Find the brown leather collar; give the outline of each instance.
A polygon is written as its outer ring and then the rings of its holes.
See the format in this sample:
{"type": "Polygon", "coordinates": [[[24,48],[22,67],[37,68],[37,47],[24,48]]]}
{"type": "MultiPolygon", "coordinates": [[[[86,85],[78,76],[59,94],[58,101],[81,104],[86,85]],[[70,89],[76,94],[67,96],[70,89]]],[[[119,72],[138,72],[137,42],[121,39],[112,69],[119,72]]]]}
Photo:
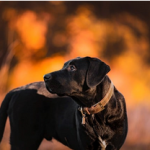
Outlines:
{"type": "Polygon", "coordinates": [[[108,103],[112,96],[114,91],[114,86],[112,82],[111,81],[109,89],[104,98],[97,103],[90,107],[91,108],[85,107],[82,108],[82,107],[79,109],[81,113],[83,118],[84,118],[86,114],[90,115],[91,114],[95,114],[105,109],[106,104],[108,103]]]}

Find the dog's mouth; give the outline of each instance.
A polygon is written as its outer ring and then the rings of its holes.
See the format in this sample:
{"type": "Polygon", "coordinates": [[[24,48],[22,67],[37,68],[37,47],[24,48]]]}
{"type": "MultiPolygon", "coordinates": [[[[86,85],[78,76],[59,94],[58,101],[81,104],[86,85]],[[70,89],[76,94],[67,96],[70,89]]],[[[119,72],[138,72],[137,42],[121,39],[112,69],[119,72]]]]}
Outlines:
{"type": "Polygon", "coordinates": [[[46,85],[46,88],[50,93],[55,94],[56,94],[53,90],[46,85]]]}
{"type": "Polygon", "coordinates": [[[49,87],[46,83],[46,89],[52,94],[57,94],[59,96],[68,96],[73,98],[79,105],[83,107],[87,106],[91,106],[83,102],[85,101],[84,98],[79,97],[81,96],[75,96],[78,95],[77,92],[73,92],[69,94],[67,93],[63,93],[58,91],[57,92],[55,88],[51,87],[49,87]],[[83,99],[83,101],[79,100],[82,99],[83,99]]]}

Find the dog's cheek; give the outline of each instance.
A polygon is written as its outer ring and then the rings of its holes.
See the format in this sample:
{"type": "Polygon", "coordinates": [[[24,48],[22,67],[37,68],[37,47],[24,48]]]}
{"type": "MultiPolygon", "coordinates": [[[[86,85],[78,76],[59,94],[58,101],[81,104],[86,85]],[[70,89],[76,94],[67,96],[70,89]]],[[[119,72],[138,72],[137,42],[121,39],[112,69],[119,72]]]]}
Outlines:
{"type": "Polygon", "coordinates": [[[74,74],[73,78],[72,76],[72,81],[74,81],[73,87],[75,87],[79,90],[78,91],[82,92],[83,84],[84,86],[85,77],[85,73],[81,71],[78,71],[78,73],[74,74]]]}
{"type": "Polygon", "coordinates": [[[79,94],[82,93],[82,87],[78,85],[79,86],[75,86],[74,91],[74,92],[79,94]]]}

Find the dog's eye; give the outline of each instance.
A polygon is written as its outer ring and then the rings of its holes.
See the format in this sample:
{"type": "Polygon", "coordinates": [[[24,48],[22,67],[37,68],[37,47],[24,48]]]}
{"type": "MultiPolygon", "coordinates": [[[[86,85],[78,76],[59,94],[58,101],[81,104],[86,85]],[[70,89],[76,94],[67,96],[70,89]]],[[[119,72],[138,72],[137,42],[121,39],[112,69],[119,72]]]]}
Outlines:
{"type": "Polygon", "coordinates": [[[75,71],[76,69],[77,68],[73,65],[69,65],[69,70],[71,71],[75,71]]]}

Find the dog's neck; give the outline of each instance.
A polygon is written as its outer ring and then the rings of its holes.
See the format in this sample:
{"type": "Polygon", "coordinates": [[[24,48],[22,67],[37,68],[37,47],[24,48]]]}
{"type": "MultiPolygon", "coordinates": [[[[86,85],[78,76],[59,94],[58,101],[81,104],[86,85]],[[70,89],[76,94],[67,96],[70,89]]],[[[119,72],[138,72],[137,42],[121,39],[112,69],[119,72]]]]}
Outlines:
{"type": "Polygon", "coordinates": [[[94,100],[95,100],[94,102],[95,104],[90,107],[85,107],[83,108],[83,112],[86,114],[95,114],[99,112],[100,112],[105,109],[105,107],[111,98],[114,92],[114,87],[113,83],[109,80],[105,81],[107,80],[103,81],[103,83],[101,84],[104,84],[100,86],[102,86],[97,92],[97,94],[94,100]],[[101,99],[99,98],[102,97],[101,99]]]}
{"type": "Polygon", "coordinates": [[[81,111],[82,117],[82,124],[85,124],[85,120],[86,114],[90,115],[92,114],[96,114],[100,112],[105,109],[105,107],[111,98],[114,92],[114,86],[113,84],[108,77],[105,77],[101,83],[101,84],[98,85],[95,92],[96,94],[94,98],[93,96],[92,103],[93,103],[90,107],[86,106],[81,106],[79,109],[80,113],[81,111]]]}
{"type": "Polygon", "coordinates": [[[87,107],[89,108],[94,105],[100,101],[105,97],[109,90],[111,82],[108,76],[105,76],[101,83],[97,86],[93,88],[87,90],[83,92],[78,94],[77,96],[77,93],[74,97],[73,95],[73,98],[77,103],[83,107],[87,107]]]}
{"type": "Polygon", "coordinates": [[[106,75],[101,83],[98,85],[96,91],[97,89],[96,94],[97,92],[95,99],[94,100],[94,104],[100,101],[105,97],[109,90],[111,83],[112,83],[108,76],[106,75]]]}
{"type": "MultiPolygon", "coordinates": [[[[90,97],[89,95],[91,102],[90,106],[92,106],[99,102],[100,101],[106,96],[109,91],[111,83],[111,81],[107,75],[103,78],[103,79],[101,83],[98,85],[96,85],[98,86],[94,88],[93,87],[93,92],[92,92],[88,92],[92,94],[90,95],[89,93],[90,97]],[[94,93],[96,94],[94,95],[93,93],[94,93]]],[[[91,91],[92,91],[92,89],[90,89],[91,91]]]]}

